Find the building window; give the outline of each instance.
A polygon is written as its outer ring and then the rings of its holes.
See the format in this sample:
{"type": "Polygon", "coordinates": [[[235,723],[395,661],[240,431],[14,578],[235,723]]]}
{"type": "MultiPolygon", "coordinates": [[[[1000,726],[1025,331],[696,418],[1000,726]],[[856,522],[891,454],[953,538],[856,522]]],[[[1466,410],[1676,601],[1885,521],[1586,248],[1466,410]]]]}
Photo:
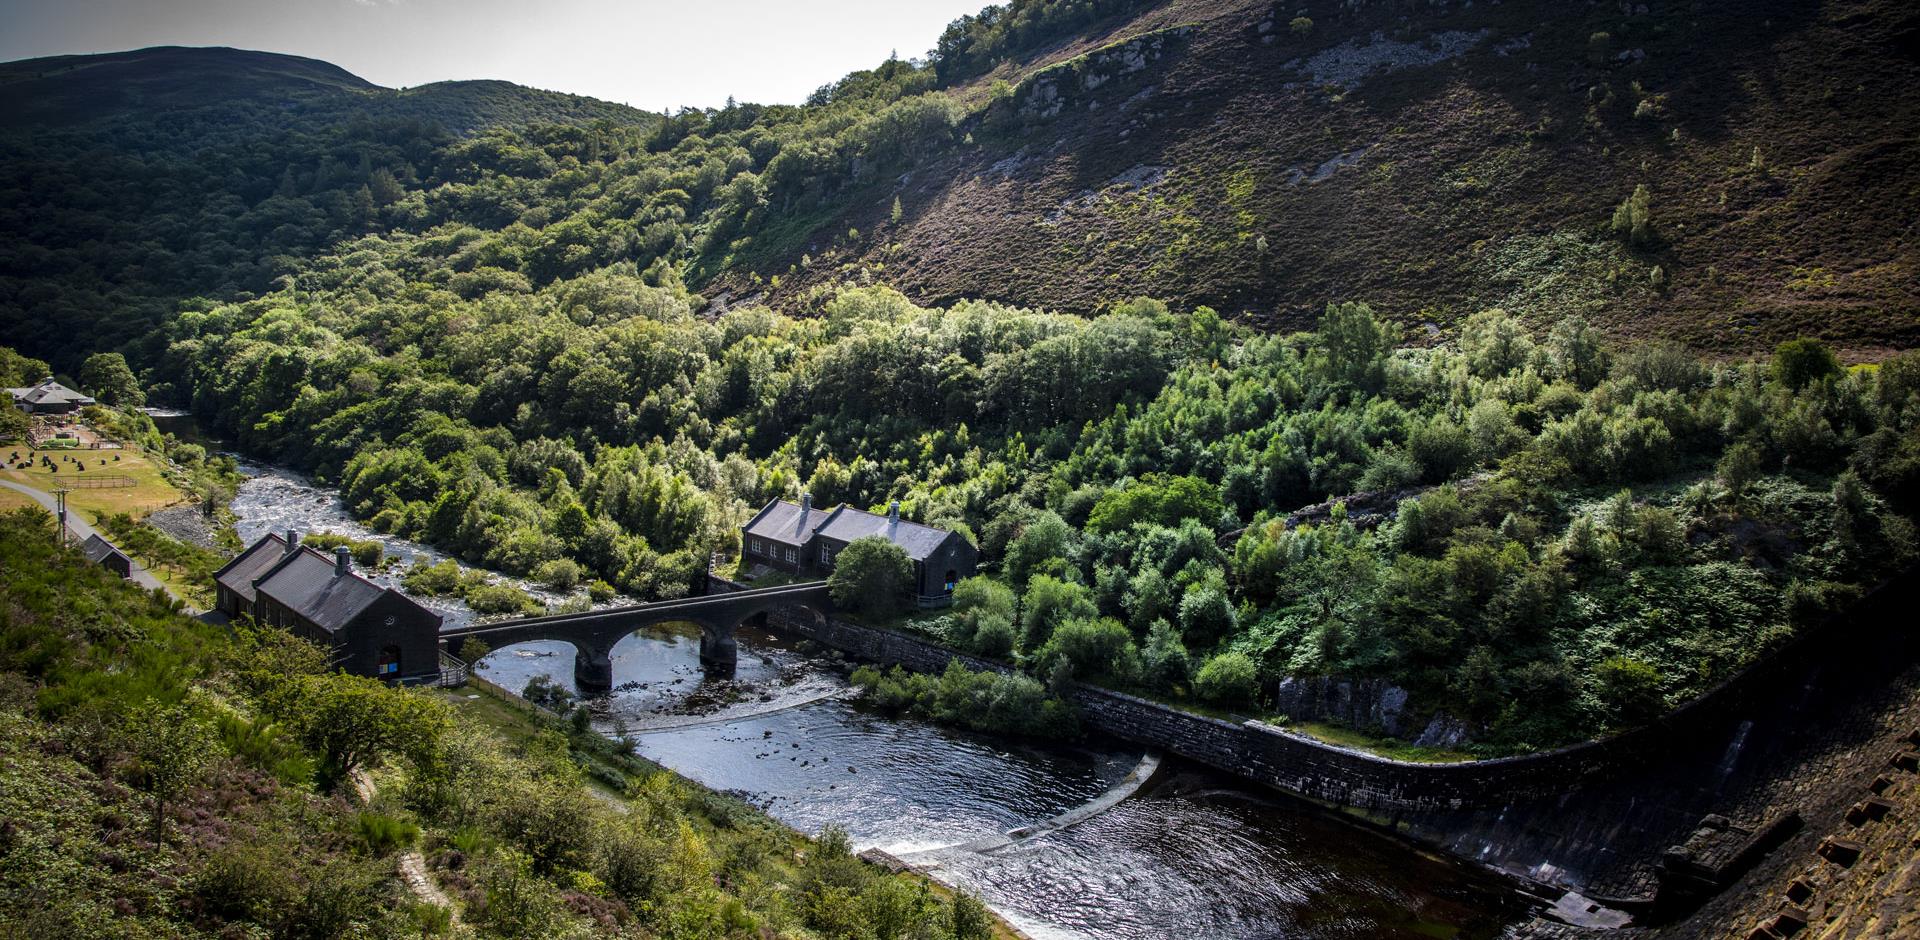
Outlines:
{"type": "Polygon", "coordinates": [[[784,551],[784,559],[790,563],[797,563],[798,557],[797,549],[793,547],[787,547],[784,551]]]}
{"type": "Polygon", "coordinates": [[[832,562],[832,550],[830,546],[823,543],[820,547],[820,562],[824,565],[830,565],[832,562]]]}
{"type": "Polygon", "coordinates": [[[758,555],[764,554],[764,547],[762,542],[756,538],[749,540],[749,550],[751,554],[758,555]]]}

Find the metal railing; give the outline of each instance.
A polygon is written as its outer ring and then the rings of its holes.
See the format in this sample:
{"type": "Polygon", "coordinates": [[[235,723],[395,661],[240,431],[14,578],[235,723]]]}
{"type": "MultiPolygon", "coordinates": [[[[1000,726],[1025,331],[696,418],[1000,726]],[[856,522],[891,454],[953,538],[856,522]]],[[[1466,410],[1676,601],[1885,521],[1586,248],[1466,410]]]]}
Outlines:
{"type": "Polygon", "coordinates": [[[465,683],[471,677],[472,669],[469,664],[442,650],[439,654],[440,669],[437,678],[428,683],[438,687],[454,687],[465,683]]]}

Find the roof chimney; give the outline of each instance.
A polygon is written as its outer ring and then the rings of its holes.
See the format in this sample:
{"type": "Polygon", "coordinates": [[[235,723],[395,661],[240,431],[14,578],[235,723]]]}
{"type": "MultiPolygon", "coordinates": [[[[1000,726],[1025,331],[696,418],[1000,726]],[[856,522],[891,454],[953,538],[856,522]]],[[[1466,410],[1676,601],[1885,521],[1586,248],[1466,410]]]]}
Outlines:
{"type": "Polygon", "coordinates": [[[300,535],[297,530],[290,528],[286,531],[284,542],[284,555],[291,555],[298,551],[300,540],[300,535]]]}
{"type": "Polygon", "coordinates": [[[336,576],[345,576],[351,573],[352,558],[350,549],[344,545],[334,547],[335,559],[335,570],[336,576]]]}
{"type": "Polygon", "coordinates": [[[803,515],[811,511],[812,504],[811,496],[810,492],[804,492],[801,496],[801,510],[803,515]]]}
{"type": "Polygon", "coordinates": [[[900,504],[898,500],[895,500],[890,503],[888,517],[890,525],[897,526],[900,520],[900,504]]]}

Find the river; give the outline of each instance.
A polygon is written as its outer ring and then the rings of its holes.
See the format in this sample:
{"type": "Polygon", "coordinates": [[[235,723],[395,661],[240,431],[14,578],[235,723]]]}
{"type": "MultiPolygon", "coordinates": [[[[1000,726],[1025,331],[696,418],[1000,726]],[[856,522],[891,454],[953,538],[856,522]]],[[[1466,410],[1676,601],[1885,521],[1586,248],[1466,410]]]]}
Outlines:
{"type": "MultiPolygon", "coordinates": [[[[972,892],[1037,940],[1254,940],[1258,938],[1491,938],[1527,914],[1506,885],[1456,864],[1435,860],[1299,801],[1172,759],[1135,795],[1074,825],[1010,843],[989,838],[1054,817],[1099,798],[1135,770],[1144,755],[1117,742],[1095,739],[1074,746],[1015,743],[914,721],[877,718],[849,702],[844,663],[763,631],[740,629],[741,666],[732,680],[708,680],[698,668],[696,632],[671,625],[633,634],[613,651],[615,691],[592,705],[597,728],[632,738],[639,753],[708,786],[740,794],[788,824],[812,833],[830,824],[845,828],[858,848],[878,847],[904,857],[944,881],[972,892]],[[985,839],[1003,844],[985,851],[965,845],[985,839]]],[[[290,528],[380,539],[401,563],[442,557],[424,546],[371,532],[348,517],[336,493],[283,469],[243,462],[248,475],[232,503],[243,540],[290,528]]],[[[515,692],[540,675],[572,689],[572,648],[543,641],[493,651],[478,665],[483,676],[515,692]]],[[[458,602],[426,599],[454,624],[472,617],[458,602]]],[[[169,419],[162,429],[179,434],[185,421],[169,419]]]]}

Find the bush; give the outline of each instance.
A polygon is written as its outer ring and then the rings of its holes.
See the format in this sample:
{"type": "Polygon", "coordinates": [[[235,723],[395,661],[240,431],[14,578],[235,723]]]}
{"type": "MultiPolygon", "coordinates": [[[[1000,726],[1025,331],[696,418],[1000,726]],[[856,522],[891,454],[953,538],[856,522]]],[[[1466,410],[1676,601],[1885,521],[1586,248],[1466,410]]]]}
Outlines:
{"type": "Polygon", "coordinates": [[[522,690],[521,697],[531,703],[555,712],[563,713],[571,709],[575,701],[575,697],[573,693],[546,675],[538,675],[529,681],[522,690]]]}
{"type": "Polygon", "coordinates": [[[464,595],[465,602],[478,614],[522,613],[526,614],[539,613],[543,608],[525,591],[514,585],[502,582],[477,585],[467,590],[464,595]]]}
{"type": "Polygon", "coordinates": [[[567,558],[559,558],[543,562],[532,571],[532,580],[556,591],[570,591],[579,583],[582,573],[579,563],[567,558]]]}
{"type": "Polygon", "coordinates": [[[1837,357],[1827,346],[1815,339],[1803,337],[1781,343],[1776,348],[1772,362],[1772,369],[1776,380],[1796,391],[1827,377],[1840,374],[1842,370],[1837,357]]]}
{"type": "Polygon", "coordinates": [[[1172,690],[1188,681],[1191,668],[1190,656],[1178,632],[1164,620],[1157,620],[1149,630],[1145,648],[1141,653],[1141,680],[1150,687],[1166,690],[1172,690]]]}
{"type": "Polygon", "coordinates": [[[412,846],[418,839],[421,829],[412,822],[369,811],[363,811],[357,815],[355,830],[364,848],[375,857],[384,857],[394,852],[412,846]]]}
{"type": "Polygon", "coordinates": [[[1237,651],[1230,651],[1211,658],[1202,666],[1194,680],[1194,693],[1203,700],[1222,705],[1245,705],[1251,703],[1258,691],[1257,667],[1249,656],[1237,651]]]}
{"type": "Polygon", "coordinates": [[[866,704],[891,713],[907,712],[924,719],[985,732],[1056,738],[1078,734],[1078,715],[1072,706],[1047,691],[1046,687],[1032,677],[1011,673],[971,670],[955,659],[939,677],[909,673],[897,666],[886,674],[870,665],[856,670],[851,678],[866,704]]]}
{"type": "Polygon", "coordinates": [[[330,552],[333,548],[344,546],[348,548],[356,565],[367,570],[379,567],[384,560],[384,544],[377,540],[356,540],[340,534],[327,532],[317,532],[304,537],[303,544],[323,552],[330,552]]]}
{"type": "Polygon", "coordinates": [[[911,561],[903,549],[882,536],[865,536],[852,541],[834,558],[834,569],[828,580],[828,592],[837,606],[870,617],[889,617],[905,609],[914,590],[911,561]]]}
{"type": "Polygon", "coordinates": [[[971,650],[978,655],[991,658],[1005,659],[1011,656],[1018,639],[1018,634],[1013,622],[1004,620],[985,620],[980,623],[972,638],[971,650]]]}
{"type": "Polygon", "coordinates": [[[1633,248],[1647,248],[1654,242],[1655,236],[1651,217],[1650,192],[1645,184],[1639,184],[1631,195],[1617,207],[1612,217],[1611,226],[1614,233],[1633,248]]]}
{"type": "Polygon", "coordinates": [[[1038,575],[1031,580],[1024,599],[1022,617],[1023,639],[1022,648],[1030,652],[1036,651],[1046,643],[1059,624],[1073,618],[1088,618],[1098,615],[1090,590],[1081,585],[1062,581],[1047,575],[1038,575]]]}
{"type": "Polygon", "coordinates": [[[1648,663],[1628,657],[1614,656],[1602,661],[1596,670],[1597,694],[1618,727],[1631,727],[1646,723],[1661,714],[1665,707],[1665,700],[1661,690],[1663,679],[1658,669],[1648,663]]]}
{"type": "Polygon", "coordinates": [[[1052,677],[1064,666],[1066,676],[1076,679],[1108,678],[1124,684],[1131,681],[1138,671],[1137,655],[1130,632],[1118,621],[1111,618],[1080,618],[1066,621],[1054,630],[1049,640],[1034,656],[1034,672],[1052,677]]]}

